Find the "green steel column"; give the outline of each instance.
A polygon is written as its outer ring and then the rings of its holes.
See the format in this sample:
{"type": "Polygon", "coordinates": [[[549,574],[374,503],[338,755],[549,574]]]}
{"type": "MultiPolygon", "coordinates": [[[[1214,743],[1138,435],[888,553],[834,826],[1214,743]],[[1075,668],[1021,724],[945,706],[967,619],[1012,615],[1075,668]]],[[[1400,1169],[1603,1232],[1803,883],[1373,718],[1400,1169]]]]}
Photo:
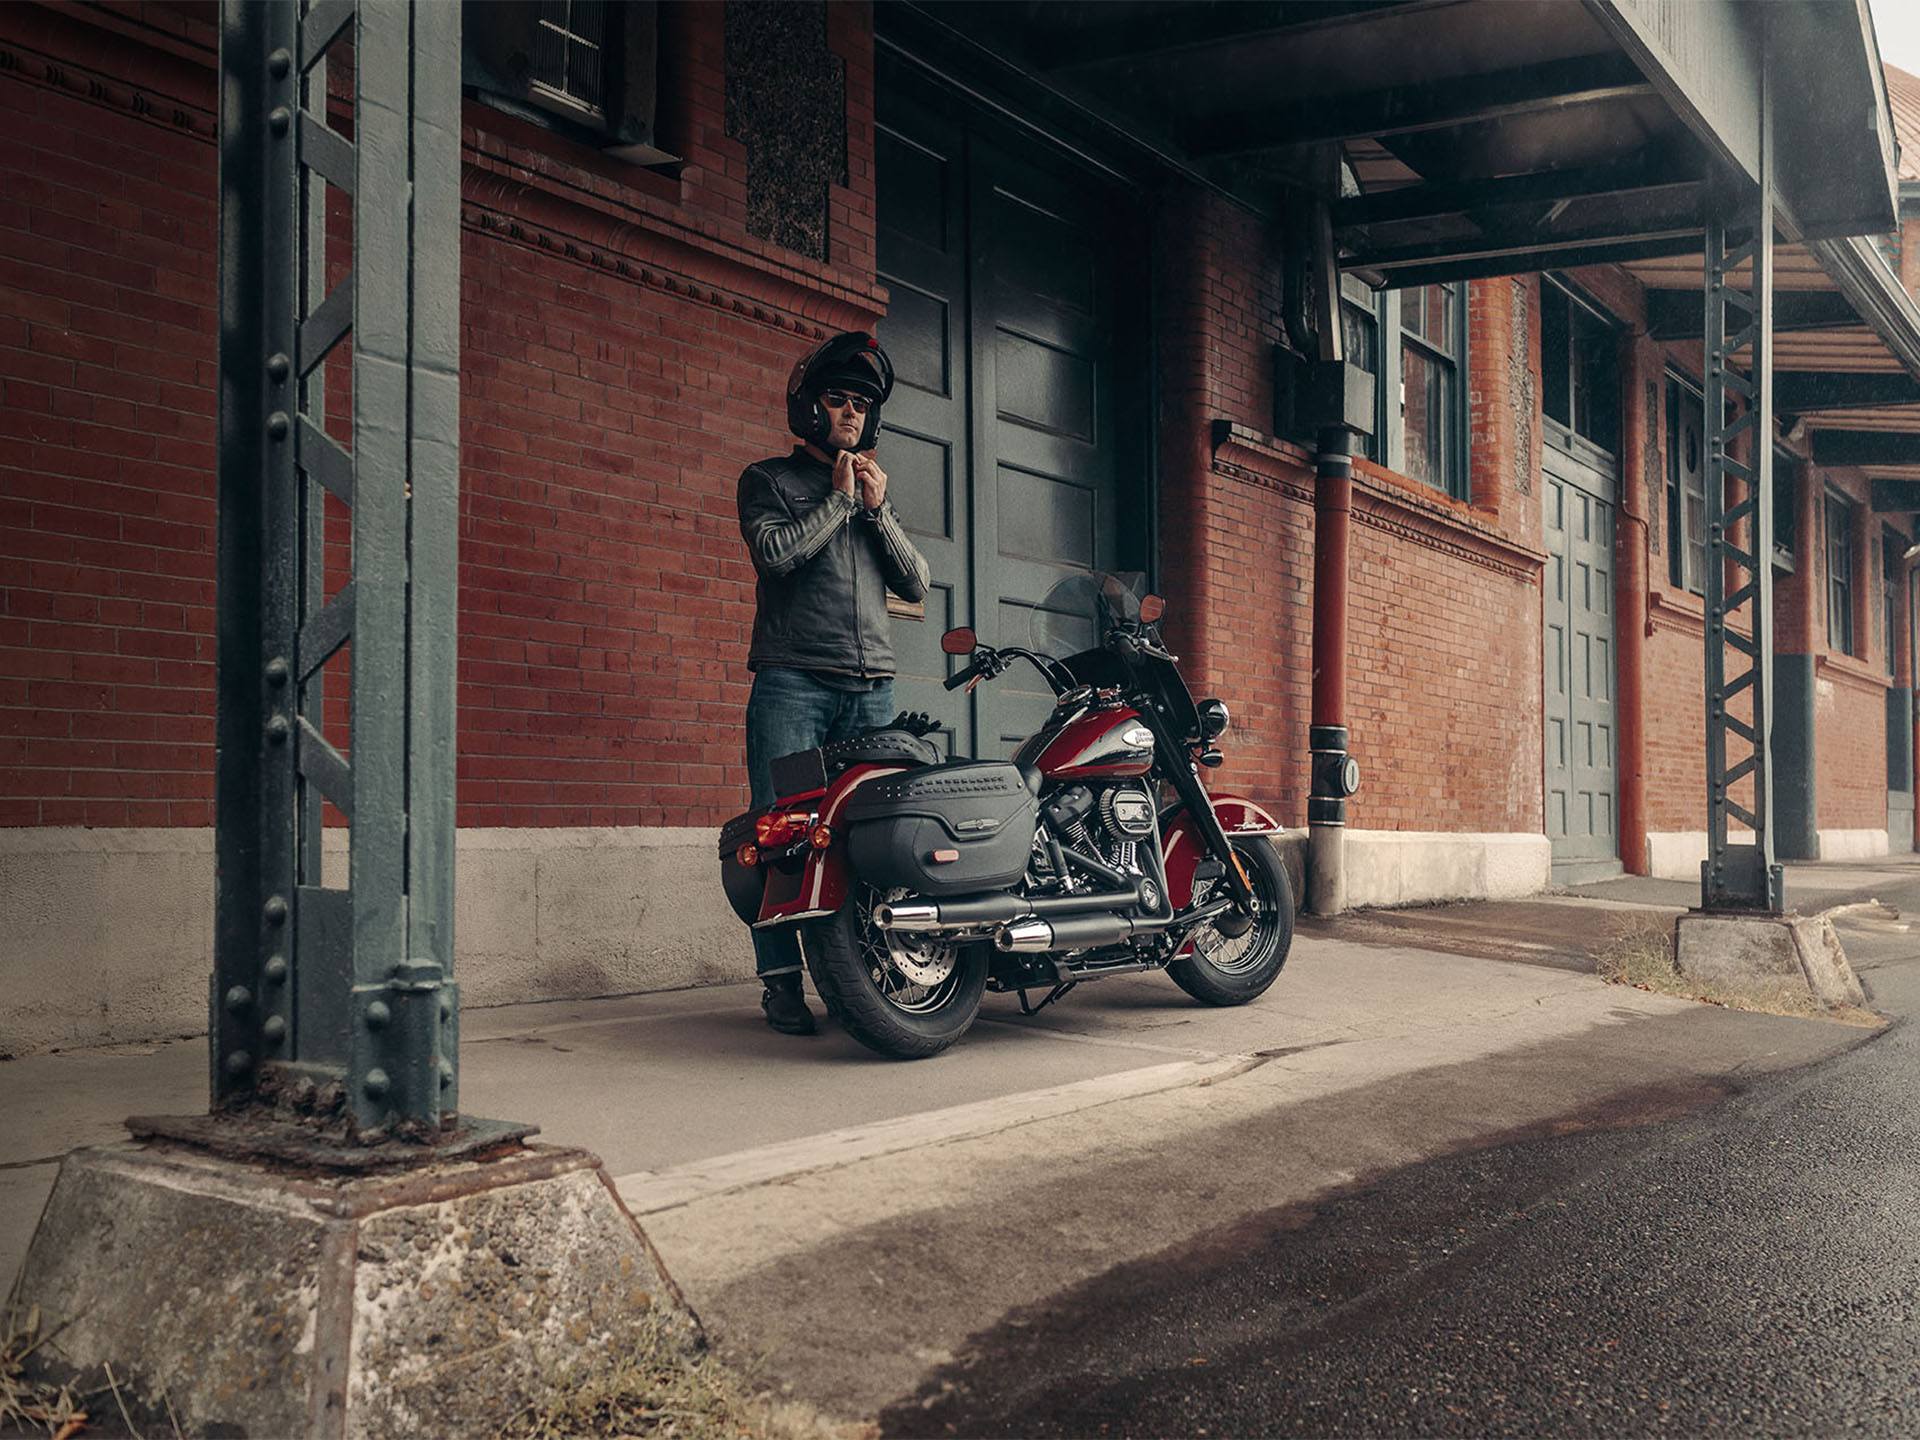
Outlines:
{"type": "Polygon", "coordinates": [[[1761,184],[1735,187],[1706,228],[1705,299],[1707,502],[1705,672],[1708,856],[1702,866],[1702,909],[1777,912],[1783,910],[1782,875],[1774,855],[1771,729],[1773,698],[1772,493],[1772,290],[1774,261],[1771,102],[1761,74],[1761,184]],[[1755,832],[1752,843],[1732,843],[1729,824],[1736,819],[1755,832]],[[1740,501],[1727,503],[1730,479],[1746,487],[1740,501]],[[1731,234],[1723,211],[1738,213],[1739,240],[1731,234]],[[1743,782],[1752,788],[1749,802],[1736,798],[1743,782]],[[1744,437],[1748,459],[1737,458],[1736,443],[1744,437]],[[1731,623],[1745,609],[1746,634],[1731,623]]]}
{"type": "Polygon", "coordinates": [[[218,823],[212,1086],[215,1106],[295,1104],[342,1135],[432,1137],[457,1118],[457,992],[452,979],[459,358],[460,6],[395,0],[229,0],[222,6],[220,608],[218,823]],[[328,433],[325,366],[351,346],[351,444],[328,433]],[[350,512],[350,582],[327,595],[327,496],[350,512]],[[322,704],[322,667],[342,652],[351,660],[347,736],[330,731],[322,704]],[[342,886],[322,865],[322,799],[346,817],[350,854],[342,886]],[[351,255],[328,256],[327,215],[351,204],[351,255]]]}

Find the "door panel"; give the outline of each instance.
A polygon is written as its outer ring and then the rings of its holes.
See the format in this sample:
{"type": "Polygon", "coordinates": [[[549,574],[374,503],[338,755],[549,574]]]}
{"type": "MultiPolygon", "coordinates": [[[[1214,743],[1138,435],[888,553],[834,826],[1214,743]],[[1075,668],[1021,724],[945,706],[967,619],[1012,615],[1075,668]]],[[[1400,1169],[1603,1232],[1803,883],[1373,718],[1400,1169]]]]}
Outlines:
{"type": "Polygon", "coordinates": [[[901,708],[927,711],[942,722],[942,731],[931,738],[952,754],[971,751],[970,711],[963,697],[947,693],[940,684],[956,667],[939,647],[942,632],[971,615],[970,517],[964,489],[970,461],[964,378],[967,291],[965,137],[958,127],[915,109],[902,125],[877,128],[879,270],[891,296],[888,315],[877,331],[895,366],[896,384],[876,447],[895,509],[928,562],[933,581],[921,615],[895,605],[892,631],[898,666],[895,695],[901,708]]]}
{"type": "Polygon", "coordinates": [[[1116,566],[1120,451],[1138,440],[1117,425],[1121,303],[1124,245],[1115,241],[1118,195],[1037,145],[1016,153],[961,103],[882,70],[878,153],[879,270],[893,298],[880,332],[900,377],[879,447],[899,511],[926,555],[937,587],[923,620],[895,618],[901,703],[941,717],[959,753],[1008,755],[1051,710],[1051,693],[1024,661],[968,697],[947,695],[938,684],[950,670],[937,650],[940,627],[970,623],[993,645],[1029,644],[1034,609],[1062,575],[1116,566]]]}
{"type": "Polygon", "coordinates": [[[1549,445],[1544,451],[1544,523],[1549,560],[1544,583],[1544,748],[1547,828],[1555,866],[1610,862],[1618,858],[1616,803],[1617,785],[1612,598],[1614,478],[1549,445]]]}

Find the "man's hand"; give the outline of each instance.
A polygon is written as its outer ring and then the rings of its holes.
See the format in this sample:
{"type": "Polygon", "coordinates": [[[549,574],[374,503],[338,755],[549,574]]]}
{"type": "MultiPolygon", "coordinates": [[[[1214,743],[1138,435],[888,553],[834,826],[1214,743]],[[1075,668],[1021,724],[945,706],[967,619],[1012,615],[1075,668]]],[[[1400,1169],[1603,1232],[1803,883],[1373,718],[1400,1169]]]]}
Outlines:
{"type": "Polygon", "coordinates": [[[836,454],[833,466],[831,482],[833,489],[851,497],[855,496],[855,484],[857,472],[858,460],[850,451],[842,450],[836,454]]]}
{"type": "Polygon", "coordinates": [[[885,497],[888,477],[878,464],[872,452],[854,457],[854,466],[860,482],[860,503],[869,511],[878,509],[885,497]]]}

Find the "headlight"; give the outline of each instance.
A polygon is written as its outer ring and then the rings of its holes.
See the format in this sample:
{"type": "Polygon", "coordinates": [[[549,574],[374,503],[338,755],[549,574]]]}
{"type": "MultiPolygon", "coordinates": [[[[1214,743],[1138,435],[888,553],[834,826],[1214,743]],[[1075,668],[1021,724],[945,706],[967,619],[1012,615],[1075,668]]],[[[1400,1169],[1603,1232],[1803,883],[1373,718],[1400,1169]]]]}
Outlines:
{"type": "Polygon", "coordinates": [[[1230,716],[1228,708],[1221,699],[1210,698],[1200,701],[1197,708],[1203,742],[1210,742],[1225,731],[1229,724],[1230,716]]]}

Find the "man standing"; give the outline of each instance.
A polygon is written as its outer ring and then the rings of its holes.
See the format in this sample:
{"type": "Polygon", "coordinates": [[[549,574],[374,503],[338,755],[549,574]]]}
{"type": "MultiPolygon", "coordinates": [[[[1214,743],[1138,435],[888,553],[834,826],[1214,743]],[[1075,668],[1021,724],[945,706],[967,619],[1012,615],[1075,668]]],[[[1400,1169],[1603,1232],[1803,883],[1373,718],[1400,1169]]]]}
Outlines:
{"type": "MultiPolygon", "coordinates": [[[[790,454],[749,465],[738,482],[740,528],[757,572],[756,614],[747,666],[755,675],[745,721],[751,802],[757,809],[774,801],[770,766],[775,758],[882,727],[895,716],[892,687],[895,666],[885,592],[916,602],[927,594],[928,568],[886,497],[887,479],[873,452],[882,407],[893,387],[893,366],[874,338],[859,331],[832,336],[794,366],[787,388],[788,426],[800,442],[790,454]]],[[[771,1027],[784,1033],[809,1035],[816,1027],[802,994],[802,959],[792,930],[754,933],[757,971],[765,986],[761,1004],[771,1027]]]]}

